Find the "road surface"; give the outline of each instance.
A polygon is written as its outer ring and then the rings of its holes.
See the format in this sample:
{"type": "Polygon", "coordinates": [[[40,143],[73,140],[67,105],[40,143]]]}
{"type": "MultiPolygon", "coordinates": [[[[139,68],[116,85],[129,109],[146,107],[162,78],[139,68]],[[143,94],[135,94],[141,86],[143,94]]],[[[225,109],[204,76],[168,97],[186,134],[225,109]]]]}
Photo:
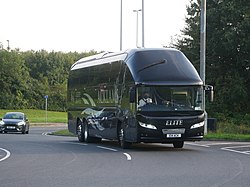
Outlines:
{"type": "Polygon", "coordinates": [[[0,134],[0,187],[7,187],[49,186],[58,187],[70,186],[93,187],[117,187],[121,186],[146,187],[167,186],[174,187],[187,186],[198,187],[202,186],[207,187],[242,187],[250,186],[250,142],[244,142],[206,141],[185,143],[184,148],[175,150],[171,144],[138,144],[129,149],[124,150],[120,148],[116,142],[106,141],[96,144],[88,144],[78,142],[76,137],[65,137],[48,135],[48,132],[54,131],[66,127],[60,127],[52,126],[50,127],[30,127],[30,134],[0,134]]]}

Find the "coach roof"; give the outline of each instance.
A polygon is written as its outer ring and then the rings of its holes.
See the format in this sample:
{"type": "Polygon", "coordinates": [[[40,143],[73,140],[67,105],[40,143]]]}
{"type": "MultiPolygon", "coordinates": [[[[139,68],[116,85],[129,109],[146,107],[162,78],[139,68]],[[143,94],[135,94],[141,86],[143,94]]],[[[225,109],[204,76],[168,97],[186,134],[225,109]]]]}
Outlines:
{"type": "Polygon", "coordinates": [[[115,62],[116,61],[122,61],[127,64],[134,79],[137,84],[146,84],[179,85],[201,85],[203,84],[197,72],[189,60],[185,56],[183,53],[178,50],[170,48],[139,48],[118,52],[106,52],[84,58],[81,59],[72,65],[71,70],[75,70],[98,65],[115,62]]]}

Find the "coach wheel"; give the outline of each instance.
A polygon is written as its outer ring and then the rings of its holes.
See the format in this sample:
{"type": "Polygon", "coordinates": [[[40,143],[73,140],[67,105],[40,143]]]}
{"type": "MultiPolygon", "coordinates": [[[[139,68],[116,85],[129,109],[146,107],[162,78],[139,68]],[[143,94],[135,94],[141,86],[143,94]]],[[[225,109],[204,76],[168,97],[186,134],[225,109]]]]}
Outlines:
{"type": "Polygon", "coordinates": [[[101,142],[102,139],[97,137],[93,137],[89,136],[89,128],[87,123],[86,120],[83,124],[84,128],[84,141],[88,143],[101,142]]]}
{"type": "Polygon", "coordinates": [[[84,142],[85,141],[84,134],[84,129],[82,128],[84,128],[81,121],[79,121],[77,125],[77,135],[78,139],[80,142],[84,142]]]}
{"type": "Polygon", "coordinates": [[[90,142],[89,131],[88,130],[88,126],[86,122],[85,121],[83,125],[84,127],[84,136],[85,142],[90,142]]]}
{"type": "Polygon", "coordinates": [[[84,141],[88,143],[90,143],[94,142],[94,138],[89,136],[89,130],[87,122],[86,121],[83,123],[84,129],[84,141]]]}
{"type": "Polygon", "coordinates": [[[173,143],[174,148],[182,148],[184,144],[184,141],[178,141],[173,143]]]}

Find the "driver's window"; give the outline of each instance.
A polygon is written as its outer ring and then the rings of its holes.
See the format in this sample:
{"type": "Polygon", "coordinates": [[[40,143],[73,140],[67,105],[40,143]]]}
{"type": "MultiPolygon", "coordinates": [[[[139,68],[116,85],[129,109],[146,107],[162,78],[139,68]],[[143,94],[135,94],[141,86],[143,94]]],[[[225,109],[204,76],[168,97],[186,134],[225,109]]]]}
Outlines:
{"type": "Polygon", "coordinates": [[[138,88],[137,99],[137,107],[142,107],[153,102],[152,99],[152,94],[150,90],[150,88],[142,87],[140,88],[138,88]]]}

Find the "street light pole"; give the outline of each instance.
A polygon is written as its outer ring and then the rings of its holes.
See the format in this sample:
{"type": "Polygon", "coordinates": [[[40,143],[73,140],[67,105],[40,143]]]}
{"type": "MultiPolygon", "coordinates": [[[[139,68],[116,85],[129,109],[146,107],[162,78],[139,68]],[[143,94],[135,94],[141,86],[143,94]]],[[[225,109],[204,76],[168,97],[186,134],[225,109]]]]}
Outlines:
{"type": "Polygon", "coordinates": [[[8,39],[7,41],[8,45],[7,50],[9,51],[10,50],[9,41],[8,39]]]}
{"type": "MultiPolygon", "coordinates": [[[[201,9],[200,7],[201,12],[200,29],[200,75],[203,82],[204,87],[205,85],[205,66],[206,48],[206,0],[201,0],[201,9]]],[[[204,133],[207,134],[207,114],[205,111],[205,122],[204,133]]],[[[203,97],[203,101],[204,111],[205,109],[205,92],[204,90],[203,97]]]]}
{"type": "Polygon", "coordinates": [[[122,51],[122,13],[123,15],[122,11],[123,7],[122,2],[122,0],[121,1],[120,14],[120,51],[122,51]]]}
{"type": "Polygon", "coordinates": [[[142,0],[142,47],[144,48],[145,47],[144,40],[144,0],[142,0]]]}
{"type": "Polygon", "coordinates": [[[47,116],[48,105],[47,101],[48,99],[48,95],[46,95],[44,96],[45,100],[45,122],[47,125],[48,114],[47,116]]]}
{"type": "Polygon", "coordinates": [[[138,42],[138,14],[140,10],[141,12],[141,9],[137,9],[139,10],[133,10],[133,12],[136,12],[136,47],[138,48],[139,47],[138,42]]]}
{"type": "Polygon", "coordinates": [[[202,80],[205,86],[205,63],[206,47],[206,0],[201,0],[201,9],[200,32],[200,75],[202,80]]]}

